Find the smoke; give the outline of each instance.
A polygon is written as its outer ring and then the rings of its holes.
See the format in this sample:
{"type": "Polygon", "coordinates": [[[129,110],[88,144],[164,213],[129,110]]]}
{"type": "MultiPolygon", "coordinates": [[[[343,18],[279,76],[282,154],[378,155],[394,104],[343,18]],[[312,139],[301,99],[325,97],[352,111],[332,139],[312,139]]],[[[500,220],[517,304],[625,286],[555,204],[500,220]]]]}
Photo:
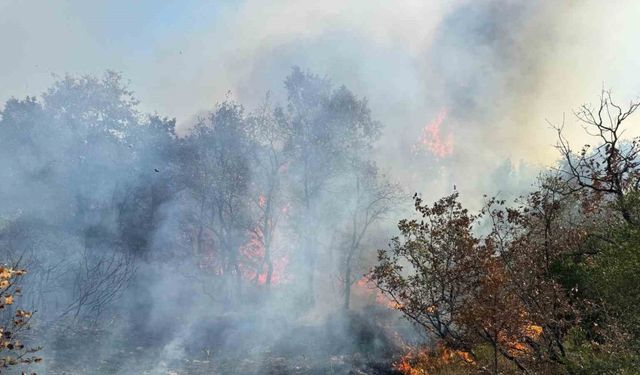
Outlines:
{"type": "MultiPolygon", "coordinates": [[[[268,2],[252,1],[211,4],[195,1],[179,6],[142,2],[134,6],[124,2],[100,2],[88,6],[74,0],[62,3],[5,1],[2,6],[2,40],[5,58],[0,69],[6,73],[0,97],[21,96],[43,90],[51,81],[50,72],[99,73],[106,69],[120,70],[133,80],[135,90],[143,100],[144,109],[177,116],[180,126],[188,126],[192,115],[210,107],[230,90],[240,101],[249,105],[258,103],[267,89],[282,94],[281,79],[292,65],[300,65],[340,82],[369,98],[378,118],[386,124],[388,135],[401,128],[408,139],[391,138],[381,146],[386,153],[394,153],[419,137],[419,130],[446,105],[452,116],[460,117],[458,150],[474,150],[460,157],[465,161],[480,158],[489,169],[504,158],[549,164],[554,158],[552,134],[543,122],[547,118],[558,121],[573,108],[595,97],[604,83],[624,98],[636,96],[637,79],[633,73],[640,57],[628,44],[640,30],[635,20],[640,11],[638,4],[632,1],[619,2],[614,6],[596,1],[563,3],[549,2],[492,1],[480,2],[459,1],[421,2],[323,1],[320,5],[281,0],[268,2]]],[[[406,161],[407,154],[396,156],[397,161],[406,161]]]]}
{"type": "MultiPolygon", "coordinates": [[[[603,2],[451,1],[325,1],[313,3],[289,0],[226,2],[189,1],[179,5],[117,1],[24,2],[7,0],[0,3],[0,42],[4,52],[0,64],[0,101],[45,91],[63,73],[100,75],[106,68],[124,72],[141,103],[135,116],[121,121],[149,124],[142,112],[176,116],[178,136],[185,136],[218,103],[231,96],[252,111],[262,104],[267,91],[275,104],[288,101],[284,79],[296,64],[366,97],[373,117],[384,125],[372,152],[380,170],[403,186],[406,193],[421,192],[427,201],[450,192],[454,185],[471,206],[480,206],[483,194],[497,194],[510,198],[530,188],[538,171],[556,161],[554,133],[545,121],[572,123],[571,109],[595,98],[604,85],[622,100],[637,96],[639,52],[633,43],[640,34],[640,4],[632,1],[617,2],[614,7],[603,2]]],[[[60,306],[74,308],[72,297],[56,291],[99,276],[90,270],[108,266],[98,258],[84,259],[89,229],[100,229],[95,248],[113,256],[113,262],[128,262],[118,243],[105,241],[118,234],[141,249],[151,249],[137,267],[132,284],[116,309],[123,317],[101,341],[99,357],[109,361],[118,356],[124,329],[145,333],[134,340],[154,364],[153,373],[165,373],[176,363],[195,354],[206,357],[211,352],[239,353],[258,362],[270,357],[265,352],[246,353],[247,348],[266,348],[277,342],[283,353],[317,340],[355,347],[351,336],[335,332],[352,329],[348,320],[333,319],[330,332],[315,332],[310,323],[332,318],[333,306],[341,303],[335,279],[340,261],[328,250],[317,263],[328,270],[334,282],[321,284],[317,292],[324,304],[306,317],[292,297],[301,290],[276,293],[257,310],[253,304],[237,310],[242,319],[228,317],[223,303],[211,298],[213,280],[202,276],[195,258],[175,256],[192,250],[180,237],[180,229],[195,205],[193,196],[153,191],[174,168],[163,153],[138,153],[123,141],[77,148],[75,134],[55,132],[44,126],[32,133],[38,148],[29,153],[2,151],[11,163],[0,162],[3,230],[10,232],[12,255],[26,252],[46,261],[26,265],[40,272],[50,272],[53,277],[39,280],[50,292],[28,301],[60,312],[60,306]],[[86,268],[80,280],[59,272],[57,258],[86,268]],[[135,216],[148,211],[130,206],[133,198],[149,194],[155,198],[140,204],[153,208],[153,217],[135,216]],[[78,154],[95,163],[90,175],[78,174],[78,154]],[[80,217],[74,202],[82,198],[92,200],[92,212],[80,217]],[[128,217],[110,209],[125,206],[128,217]],[[132,162],[119,164],[127,154],[132,162]],[[301,340],[287,344],[290,335],[301,340]]],[[[339,202],[320,195],[321,228],[316,229],[325,250],[336,246],[334,231],[343,218],[332,217],[341,205],[353,204],[352,195],[339,202]]],[[[389,214],[367,246],[372,249],[384,245],[400,212],[389,214]]],[[[130,373],[137,365],[135,359],[113,364],[116,373],[130,373]]],[[[43,102],[58,108],[79,98],[46,97],[43,102]]],[[[293,257],[287,261],[303,270],[308,264],[293,257]]],[[[153,139],[141,142],[146,151],[157,146],[153,139]]],[[[50,337],[62,339],[65,333],[54,332],[50,337]]],[[[332,354],[332,349],[322,346],[320,351],[332,354]]],[[[569,128],[569,137],[581,141],[569,128]]],[[[283,245],[280,252],[294,251],[283,245]]]]}

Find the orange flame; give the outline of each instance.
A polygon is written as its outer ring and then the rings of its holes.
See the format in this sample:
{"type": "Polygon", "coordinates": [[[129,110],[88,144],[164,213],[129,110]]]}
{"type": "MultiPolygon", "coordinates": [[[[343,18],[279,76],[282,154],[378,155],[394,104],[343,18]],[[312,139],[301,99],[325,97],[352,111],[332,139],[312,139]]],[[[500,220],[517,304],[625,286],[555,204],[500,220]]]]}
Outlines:
{"type": "Polygon", "coordinates": [[[425,348],[409,349],[407,353],[401,357],[394,365],[394,369],[405,375],[424,375],[435,372],[444,367],[450,364],[476,365],[476,363],[470,353],[463,351],[450,349],[439,343],[437,347],[433,349],[425,348]]]}
{"type": "MultiPolygon", "coordinates": [[[[248,240],[239,248],[245,262],[241,267],[241,271],[245,279],[253,281],[258,285],[265,285],[269,280],[271,285],[276,285],[289,280],[286,270],[289,260],[286,254],[282,254],[274,251],[274,237],[278,237],[278,233],[274,229],[271,218],[262,217],[268,221],[263,224],[265,227],[258,225],[252,230],[248,232],[248,240]],[[270,242],[271,250],[269,255],[265,249],[265,230],[272,237],[270,242]],[[268,281],[269,273],[267,259],[268,254],[271,261],[271,277],[268,281]]],[[[260,193],[257,198],[257,204],[260,209],[264,210],[268,204],[267,197],[264,193],[260,193]]],[[[280,209],[282,214],[286,216],[288,212],[288,204],[280,209]]],[[[263,211],[262,215],[268,215],[263,211]]]]}
{"type": "MultiPolygon", "coordinates": [[[[242,265],[241,269],[246,280],[255,280],[259,286],[267,283],[267,276],[266,264],[262,264],[265,257],[265,252],[262,232],[257,230],[250,234],[248,242],[243,245],[240,250],[244,258],[248,260],[248,264],[242,265]]],[[[288,264],[288,258],[284,255],[276,257],[272,253],[272,259],[273,271],[271,277],[271,284],[276,285],[286,281],[285,271],[288,264]]]]}
{"type": "Polygon", "coordinates": [[[436,119],[426,125],[423,130],[418,142],[414,147],[414,152],[426,151],[434,155],[439,158],[443,158],[452,154],[453,150],[453,138],[451,132],[445,135],[441,134],[441,126],[447,115],[447,110],[443,110],[437,115],[436,119]]]}
{"type": "Polygon", "coordinates": [[[538,340],[543,332],[543,328],[541,326],[531,323],[524,326],[521,333],[522,337],[519,339],[507,337],[503,334],[499,335],[499,340],[502,344],[506,346],[509,353],[514,356],[518,356],[530,352],[531,348],[529,345],[525,344],[523,340],[525,337],[534,341],[538,340]]]}

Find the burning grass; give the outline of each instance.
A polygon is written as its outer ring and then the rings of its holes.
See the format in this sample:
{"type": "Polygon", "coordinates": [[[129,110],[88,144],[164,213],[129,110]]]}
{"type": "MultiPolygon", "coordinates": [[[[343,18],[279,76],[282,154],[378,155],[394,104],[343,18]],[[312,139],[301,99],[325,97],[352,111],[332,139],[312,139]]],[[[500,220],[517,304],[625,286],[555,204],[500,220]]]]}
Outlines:
{"type": "Polygon", "coordinates": [[[473,373],[476,369],[476,362],[469,353],[458,350],[453,350],[439,345],[434,348],[410,348],[407,353],[400,357],[400,359],[394,363],[394,369],[405,375],[448,374],[464,374],[473,373]]]}

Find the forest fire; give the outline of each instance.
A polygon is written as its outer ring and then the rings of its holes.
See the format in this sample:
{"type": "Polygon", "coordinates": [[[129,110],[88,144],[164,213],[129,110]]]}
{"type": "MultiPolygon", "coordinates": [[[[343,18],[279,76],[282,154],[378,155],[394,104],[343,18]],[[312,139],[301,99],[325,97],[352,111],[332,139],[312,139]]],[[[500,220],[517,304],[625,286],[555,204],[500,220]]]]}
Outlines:
{"type": "Polygon", "coordinates": [[[269,284],[270,285],[277,285],[289,280],[285,274],[289,261],[287,255],[280,255],[276,257],[270,256],[270,260],[266,258],[264,240],[261,230],[255,230],[250,233],[248,242],[241,247],[240,252],[245,260],[241,268],[245,280],[251,281],[261,285],[269,284]],[[267,261],[271,262],[272,269],[269,273],[267,261]]]}
{"type": "Polygon", "coordinates": [[[442,125],[447,116],[447,111],[444,109],[438,113],[437,117],[423,128],[422,133],[418,141],[414,146],[414,153],[425,152],[425,151],[439,158],[445,158],[453,153],[453,138],[451,133],[446,134],[442,134],[442,125]]]}
{"type": "Polygon", "coordinates": [[[392,299],[386,295],[378,288],[365,276],[357,281],[355,282],[356,290],[355,294],[359,296],[362,300],[373,302],[378,305],[387,307],[393,309],[400,309],[400,304],[392,299]]]}
{"type": "Polygon", "coordinates": [[[435,349],[425,348],[411,349],[394,364],[395,369],[405,375],[426,375],[434,372],[446,366],[451,365],[465,366],[476,365],[475,361],[469,353],[458,350],[454,350],[438,345],[435,349]]]}
{"type": "MultiPolygon", "coordinates": [[[[457,373],[463,369],[469,369],[469,366],[474,366],[478,365],[471,353],[465,351],[452,349],[440,344],[433,348],[410,348],[406,349],[406,354],[402,355],[394,364],[395,369],[405,375],[425,375],[433,373],[439,373],[443,371],[446,373],[457,373]]],[[[525,344],[518,341],[510,340],[504,335],[500,335],[499,339],[504,346],[508,348],[509,354],[515,357],[520,357],[526,354],[530,351],[529,347],[525,344]]],[[[524,328],[525,334],[532,340],[536,340],[542,333],[542,327],[531,324],[524,328]]]]}
{"type": "Polygon", "coordinates": [[[509,337],[505,333],[501,333],[498,337],[498,339],[507,349],[510,354],[516,357],[531,353],[531,346],[525,342],[537,342],[537,341],[543,332],[543,328],[541,326],[531,323],[526,323],[520,333],[520,340],[513,337],[509,337]]]}
{"type": "MultiPolygon", "coordinates": [[[[167,7],[151,2],[126,10],[123,2],[100,2],[99,8],[51,2],[9,1],[0,13],[5,69],[4,102],[0,102],[0,374],[157,375],[439,375],[636,374],[640,364],[640,136],[626,125],[638,120],[639,100],[616,104],[608,91],[573,112],[584,133],[578,136],[560,113],[538,113],[580,99],[570,90],[591,85],[575,77],[556,82],[577,69],[556,69],[547,55],[612,67],[619,79],[631,78],[637,67],[610,64],[626,43],[604,43],[613,53],[581,44],[573,25],[559,27],[556,2],[460,2],[452,5],[429,2],[317,2],[267,0],[228,6],[219,2],[177,2],[167,7]],[[83,72],[96,72],[96,63],[135,68],[132,81],[116,71],[47,77],[50,69],[66,69],[64,59],[83,72]],[[530,126],[547,116],[558,119],[551,132],[558,160],[533,146],[549,142],[530,126]],[[526,145],[511,135],[527,134],[526,145]],[[559,37],[560,44],[547,45],[549,37],[559,37]],[[133,91],[154,94],[139,99],[133,91]],[[112,40],[107,49],[94,43],[112,40]]],[[[594,23],[620,18],[619,7],[609,7],[591,17],[571,1],[571,10],[594,23]]],[[[588,31],[588,39],[602,41],[613,33],[588,31]]]]}

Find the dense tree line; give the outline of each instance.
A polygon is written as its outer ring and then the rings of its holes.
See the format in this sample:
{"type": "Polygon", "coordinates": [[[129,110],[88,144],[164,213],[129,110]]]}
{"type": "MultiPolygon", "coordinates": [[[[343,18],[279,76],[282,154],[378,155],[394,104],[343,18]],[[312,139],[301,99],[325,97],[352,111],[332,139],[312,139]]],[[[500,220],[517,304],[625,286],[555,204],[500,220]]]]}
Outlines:
{"type": "Polygon", "coordinates": [[[379,170],[372,158],[372,145],[379,137],[381,125],[372,118],[367,101],[317,75],[295,68],[284,82],[287,98],[283,106],[272,102],[268,94],[260,107],[250,111],[230,98],[218,104],[182,134],[177,134],[175,120],[139,112],[138,101],[119,74],[110,72],[99,78],[90,76],[61,78],[39,98],[9,99],[0,115],[1,191],[2,197],[0,239],[5,262],[18,261],[29,270],[24,301],[36,309],[41,320],[55,323],[62,318],[98,320],[117,311],[117,301],[125,295],[141,304],[145,297],[142,290],[149,276],[136,271],[147,262],[160,262],[192,277],[214,304],[227,311],[256,300],[256,294],[293,279],[290,293],[300,306],[313,307],[319,285],[334,285],[348,309],[352,284],[364,273],[366,266],[360,261],[366,254],[368,236],[400,196],[399,191],[379,170]]]}

